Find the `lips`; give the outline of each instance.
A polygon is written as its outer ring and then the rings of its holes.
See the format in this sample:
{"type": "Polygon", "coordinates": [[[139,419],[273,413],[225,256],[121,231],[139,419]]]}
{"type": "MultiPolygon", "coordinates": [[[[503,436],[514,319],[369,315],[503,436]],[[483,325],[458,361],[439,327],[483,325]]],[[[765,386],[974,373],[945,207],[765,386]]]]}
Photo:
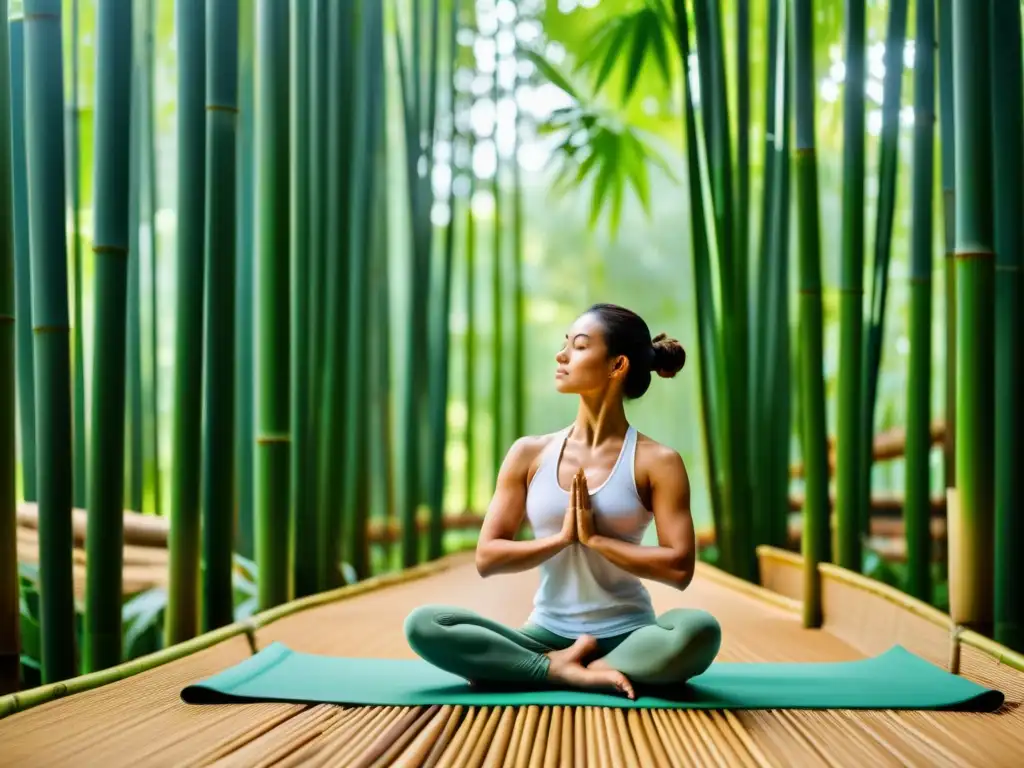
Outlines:
{"type": "Polygon", "coordinates": [[[568,372],[564,369],[558,368],[560,369],[556,369],[556,376],[564,376],[568,374],[568,372]]]}

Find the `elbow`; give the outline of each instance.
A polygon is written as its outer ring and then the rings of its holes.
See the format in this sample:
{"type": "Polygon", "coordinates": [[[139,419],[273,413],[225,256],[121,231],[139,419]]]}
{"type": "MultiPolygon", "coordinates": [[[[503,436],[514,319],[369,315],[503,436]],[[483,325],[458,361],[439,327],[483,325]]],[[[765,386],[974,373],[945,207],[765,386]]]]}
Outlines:
{"type": "Polygon", "coordinates": [[[670,585],[681,591],[685,591],[690,585],[693,579],[695,569],[694,564],[691,558],[684,558],[674,563],[671,569],[669,581],[670,585]]]}
{"type": "Polygon", "coordinates": [[[694,575],[692,570],[682,570],[684,571],[677,572],[673,584],[679,591],[685,591],[690,585],[694,575]]]}
{"type": "Polygon", "coordinates": [[[475,558],[475,563],[478,574],[484,579],[493,574],[493,562],[491,557],[487,553],[485,544],[481,543],[476,547],[475,558]]]}

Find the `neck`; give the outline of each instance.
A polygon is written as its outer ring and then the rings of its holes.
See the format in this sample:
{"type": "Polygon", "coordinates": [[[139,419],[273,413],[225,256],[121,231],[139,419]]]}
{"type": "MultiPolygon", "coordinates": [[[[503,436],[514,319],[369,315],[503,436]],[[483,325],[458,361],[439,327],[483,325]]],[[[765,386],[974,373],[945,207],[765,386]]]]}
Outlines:
{"type": "Polygon", "coordinates": [[[570,434],[576,439],[586,442],[588,446],[594,447],[610,437],[624,437],[629,426],[625,413],[622,398],[608,390],[594,395],[581,395],[578,411],[570,434]]]}

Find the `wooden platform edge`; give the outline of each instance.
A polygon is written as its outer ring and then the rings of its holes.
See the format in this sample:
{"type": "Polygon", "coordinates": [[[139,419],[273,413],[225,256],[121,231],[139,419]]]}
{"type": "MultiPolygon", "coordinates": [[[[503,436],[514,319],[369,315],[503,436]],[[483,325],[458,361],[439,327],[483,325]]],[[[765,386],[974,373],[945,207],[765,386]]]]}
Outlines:
{"type": "Polygon", "coordinates": [[[801,606],[800,602],[768,589],[762,585],[747,581],[726,572],[708,563],[697,561],[696,573],[701,576],[740,593],[788,612],[799,613],[801,606]]]}
{"type": "Polygon", "coordinates": [[[401,583],[412,581],[445,571],[451,567],[450,556],[398,571],[377,576],[356,583],[295,600],[255,614],[248,619],[199,635],[189,640],[107,669],[44,685],[0,697],[0,719],[64,697],[95,689],[162,666],[241,635],[246,635],[252,654],[257,654],[256,631],[282,618],[330,603],[338,602],[401,583]]]}
{"type": "MultiPolygon", "coordinates": [[[[1009,648],[988,637],[957,624],[949,614],[944,613],[936,608],[889,585],[845,568],[829,563],[819,563],[818,570],[820,575],[864,591],[889,602],[937,626],[950,631],[951,645],[951,672],[959,673],[959,647],[968,646],[992,658],[996,662],[1024,674],[1024,655],[1009,648]]],[[[768,546],[759,546],[757,552],[762,563],[778,562],[790,566],[803,567],[803,556],[791,551],[768,546]]],[[[799,610],[800,601],[784,598],[797,605],[799,610]]],[[[766,587],[759,588],[768,591],[766,587]]]]}

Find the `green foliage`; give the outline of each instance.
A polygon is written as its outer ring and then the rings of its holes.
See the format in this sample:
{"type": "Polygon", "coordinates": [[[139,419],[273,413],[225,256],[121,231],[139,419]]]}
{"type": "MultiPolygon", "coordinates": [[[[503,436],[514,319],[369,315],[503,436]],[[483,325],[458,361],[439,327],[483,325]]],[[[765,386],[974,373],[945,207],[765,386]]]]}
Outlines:
{"type": "Polygon", "coordinates": [[[666,39],[672,33],[668,24],[668,12],[660,0],[644,0],[640,6],[625,12],[598,26],[588,39],[575,70],[591,70],[595,71],[593,87],[596,94],[600,92],[607,82],[617,63],[624,58],[627,63],[622,86],[621,101],[624,106],[633,98],[646,62],[653,60],[664,83],[669,86],[672,82],[669,54],[670,40],[666,39]],[[628,50],[628,55],[623,56],[623,52],[628,50]]]}
{"type": "MultiPolygon", "coordinates": [[[[164,645],[164,625],[167,602],[167,590],[160,585],[128,597],[122,605],[122,661],[129,661],[162,649],[164,645]]],[[[38,566],[21,562],[19,566],[22,689],[40,685],[41,652],[39,578],[38,566]]],[[[234,605],[233,620],[240,621],[250,617],[256,611],[258,570],[256,563],[236,553],[233,557],[232,582],[234,605]]],[[[83,606],[75,605],[76,648],[81,648],[82,639],[83,606]]],[[[354,579],[354,571],[348,563],[342,563],[341,568],[347,579],[354,579]]]]}
{"type": "Polygon", "coordinates": [[[614,237],[619,231],[625,189],[628,185],[637,196],[646,215],[650,216],[650,182],[647,164],[656,165],[674,184],[676,180],[663,156],[654,148],[653,137],[628,123],[614,111],[597,105],[594,98],[575,85],[557,66],[535,51],[525,51],[526,57],[535,64],[545,79],[562,90],[574,103],[555,110],[538,127],[539,134],[557,137],[558,143],[554,150],[558,165],[552,189],[557,194],[564,195],[582,186],[589,179],[593,179],[589,220],[590,227],[594,229],[602,212],[608,207],[610,230],[614,237]]]}

